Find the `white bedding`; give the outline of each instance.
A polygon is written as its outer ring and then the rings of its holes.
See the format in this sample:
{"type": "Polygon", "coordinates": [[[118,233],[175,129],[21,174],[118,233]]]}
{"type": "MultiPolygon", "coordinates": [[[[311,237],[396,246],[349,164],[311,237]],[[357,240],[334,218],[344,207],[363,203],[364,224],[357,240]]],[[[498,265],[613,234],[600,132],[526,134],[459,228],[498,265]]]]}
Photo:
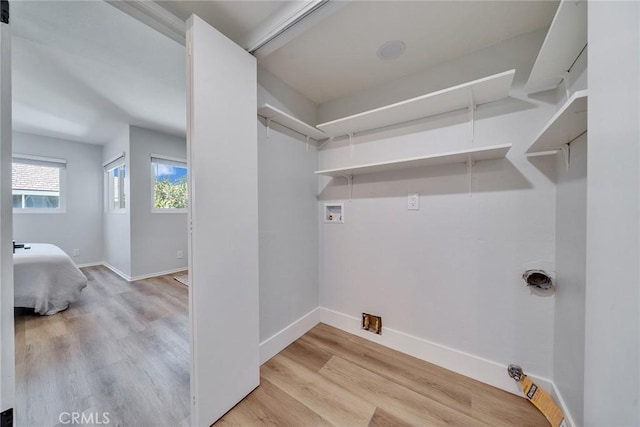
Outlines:
{"type": "Polygon", "coordinates": [[[69,256],[58,247],[51,244],[34,243],[26,245],[32,249],[16,249],[14,256],[14,307],[34,308],[35,312],[44,315],[51,315],[66,309],[70,304],[78,299],[81,291],[87,284],[87,279],[82,272],[78,269],[69,256]]]}

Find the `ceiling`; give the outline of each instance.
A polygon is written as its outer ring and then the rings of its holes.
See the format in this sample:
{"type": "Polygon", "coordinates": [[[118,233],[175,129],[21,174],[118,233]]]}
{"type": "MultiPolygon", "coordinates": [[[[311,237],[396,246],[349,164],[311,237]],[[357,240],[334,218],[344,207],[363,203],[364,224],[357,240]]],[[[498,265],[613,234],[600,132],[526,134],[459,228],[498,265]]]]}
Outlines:
{"type": "MultiPolygon", "coordinates": [[[[103,1],[12,1],[13,54],[13,104],[14,128],[21,131],[98,144],[108,141],[127,123],[184,136],[186,125],[185,61],[184,47],[103,1]]],[[[330,0],[341,6],[319,14],[320,18],[301,22],[291,37],[278,39],[264,55],[259,55],[259,64],[315,103],[319,104],[353,94],[426,69],[440,63],[516,36],[548,26],[558,5],[557,1],[360,1],[330,0]],[[396,60],[380,60],[375,53],[387,40],[402,40],[406,45],[405,53],[396,60]]],[[[241,45],[300,4],[289,1],[156,1],[161,6],[183,20],[194,12],[241,45]]]]}
{"type": "Polygon", "coordinates": [[[260,61],[262,66],[314,102],[319,104],[349,95],[423,70],[440,63],[489,46],[518,35],[534,31],[550,25],[558,3],[550,1],[352,1],[349,5],[299,36],[260,61]],[[382,60],[377,57],[378,48],[388,40],[402,40],[406,45],[405,53],[396,60],[382,60]]]}
{"type": "Polygon", "coordinates": [[[127,123],[178,135],[184,135],[186,126],[185,59],[184,47],[148,27],[104,2],[12,2],[12,57],[13,125],[15,130],[84,142],[101,144],[110,140],[127,123]]]}

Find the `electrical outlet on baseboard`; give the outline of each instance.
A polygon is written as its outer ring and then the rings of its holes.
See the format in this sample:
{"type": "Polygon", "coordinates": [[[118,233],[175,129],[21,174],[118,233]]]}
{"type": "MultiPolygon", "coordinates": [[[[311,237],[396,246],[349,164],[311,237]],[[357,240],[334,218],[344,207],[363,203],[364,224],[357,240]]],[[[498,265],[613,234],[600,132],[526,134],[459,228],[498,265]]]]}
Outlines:
{"type": "Polygon", "coordinates": [[[177,251],[177,259],[182,259],[183,257],[183,251],[177,251]]]}
{"type": "Polygon", "coordinates": [[[73,257],[77,257],[80,256],[80,249],[73,249],[72,253],[73,257]]]}

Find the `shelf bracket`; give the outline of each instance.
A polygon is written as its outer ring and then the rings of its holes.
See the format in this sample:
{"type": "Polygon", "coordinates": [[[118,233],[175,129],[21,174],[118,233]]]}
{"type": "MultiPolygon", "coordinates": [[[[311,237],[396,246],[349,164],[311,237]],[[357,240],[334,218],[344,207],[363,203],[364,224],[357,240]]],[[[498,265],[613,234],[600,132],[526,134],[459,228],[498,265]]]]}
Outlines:
{"type": "Polygon", "coordinates": [[[353,201],[352,200],[353,186],[353,176],[351,175],[345,175],[343,176],[346,180],[347,179],[348,190],[349,194],[349,202],[353,201]]]}
{"type": "Polygon", "coordinates": [[[563,154],[565,162],[566,169],[569,170],[570,164],[570,152],[571,150],[570,143],[568,143],[559,148],[561,149],[560,150],[563,154]]]}
{"type": "Polygon", "coordinates": [[[350,158],[353,159],[354,148],[353,147],[353,133],[347,133],[349,140],[350,154],[350,158]]]}
{"type": "Polygon", "coordinates": [[[566,98],[568,101],[570,98],[571,92],[570,94],[569,86],[567,81],[567,77],[570,75],[570,71],[568,70],[564,72],[561,81],[561,83],[564,83],[564,86],[566,98]]]}
{"type": "Polygon", "coordinates": [[[307,134],[306,139],[306,152],[308,152],[309,148],[310,135],[309,137],[307,134]]]}
{"type": "Polygon", "coordinates": [[[471,156],[468,156],[466,164],[467,164],[467,169],[468,189],[469,197],[473,196],[472,195],[473,170],[473,167],[475,163],[471,156]]]}
{"type": "Polygon", "coordinates": [[[269,136],[270,127],[272,119],[271,118],[267,118],[265,119],[266,125],[266,137],[268,140],[269,136]]]}
{"type": "Polygon", "coordinates": [[[470,89],[469,96],[469,105],[468,109],[469,109],[470,120],[471,142],[471,147],[473,147],[475,136],[475,114],[476,106],[473,95],[473,91],[471,90],[470,89]]]}

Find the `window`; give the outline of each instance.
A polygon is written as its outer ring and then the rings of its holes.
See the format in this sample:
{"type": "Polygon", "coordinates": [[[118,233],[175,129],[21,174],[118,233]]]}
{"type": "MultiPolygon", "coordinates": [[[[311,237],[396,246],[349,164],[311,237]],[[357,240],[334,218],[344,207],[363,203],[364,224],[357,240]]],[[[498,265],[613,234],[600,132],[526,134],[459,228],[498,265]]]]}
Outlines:
{"type": "Polygon", "coordinates": [[[66,160],[26,155],[17,155],[13,156],[12,171],[12,184],[13,206],[14,212],[20,213],[25,212],[64,212],[63,198],[64,180],[64,174],[66,170],[66,160]]]}
{"type": "Polygon", "coordinates": [[[106,166],[107,188],[107,209],[110,211],[123,211],[126,205],[125,198],[125,188],[126,166],[123,159],[119,159],[118,161],[113,162],[106,166]]]}
{"type": "Polygon", "coordinates": [[[152,212],[185,212],[188,204],[187,195],[187,166],[185,160],[163,157],[159,157],[152,155],[151,160],[152,194],[152,212]]]}

